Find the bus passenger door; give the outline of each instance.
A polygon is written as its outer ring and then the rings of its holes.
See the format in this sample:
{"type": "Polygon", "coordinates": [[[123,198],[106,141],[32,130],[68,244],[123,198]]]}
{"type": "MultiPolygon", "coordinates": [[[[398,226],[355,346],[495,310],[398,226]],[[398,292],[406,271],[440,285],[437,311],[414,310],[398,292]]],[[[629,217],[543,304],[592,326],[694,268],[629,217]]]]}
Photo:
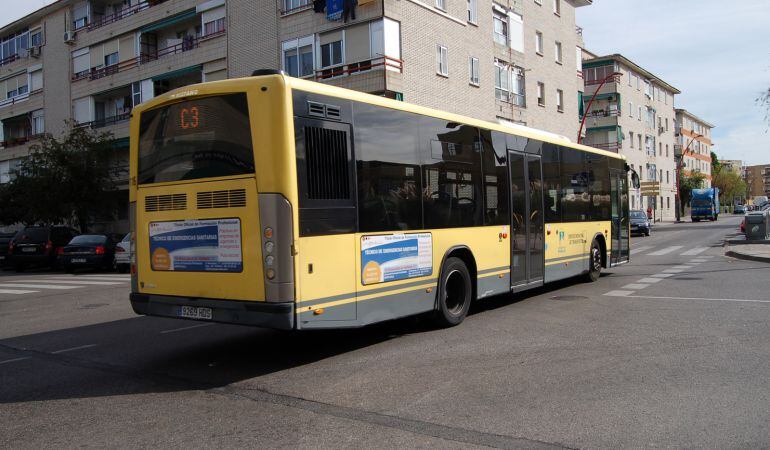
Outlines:
{"type": "Polygon", "coordinates": [[[542,176],[540,156],[509,151],[509,163],[511,194],[511,285],[514,290],[536,284],[542,284],[544,268],[544,240],[542,176]]]}
{"type": "Polygon", "coordinates": [[[626,262],[629,260],[630,247],[628,199],[628,189],[627,176],[623,171],[617,170],[610,170],[610,176],[611,198],[612,203],[611,210],[612,219],[611,226],[611,256],[610,265],[612,266],[626,262]]]}

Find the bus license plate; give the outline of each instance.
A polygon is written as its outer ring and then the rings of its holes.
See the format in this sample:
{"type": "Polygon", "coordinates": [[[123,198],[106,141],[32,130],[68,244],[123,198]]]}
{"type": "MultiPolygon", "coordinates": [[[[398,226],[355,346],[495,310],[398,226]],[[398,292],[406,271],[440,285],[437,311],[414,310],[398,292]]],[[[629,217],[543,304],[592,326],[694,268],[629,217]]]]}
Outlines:
{"type": "Polygon", "coordinates": [[[86,261],[86,259],[84,258],[74,258],[70,260],[72,261],[70,262],[75,263],[85,263],[86,261]]]}
{"type": "Polygon", "coordinates": [[[181,306],[179,313],[180,317],[195,319],[201,319],[212,320],[212,308],[201,307],[181,306]]]}

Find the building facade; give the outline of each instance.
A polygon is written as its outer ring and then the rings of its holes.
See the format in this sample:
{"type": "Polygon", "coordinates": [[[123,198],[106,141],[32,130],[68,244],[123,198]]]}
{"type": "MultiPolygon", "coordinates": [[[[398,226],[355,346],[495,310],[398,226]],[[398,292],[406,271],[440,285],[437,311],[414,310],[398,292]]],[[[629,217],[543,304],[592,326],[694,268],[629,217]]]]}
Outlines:
{"type": "Polygon", "coordinates": [[[750,200],[758,196],[766,196],[770,197],[770,164],[763,165],[745,166],[745,180],[747,184],[747,197],[750,200]]]}
{"type": "MultiPolygon", "coordinates": [[[[0,29],[0,149],[0,183],[8,181],[13,170],[42,133],[60,134],[68,128],[67,122],[111,132],[116,137],[115,162],[123,171],[119,181],[121,201],[126,202],[129,119],[132,107],[166,91],[193,83],[245,76],[260,68],[279,68],[292,75],[501,123],[527,125],[576,139],[578,124],[577,94],[582,88],[579,51],[580,37],[575,26],[575,8],[590,5],[592,0],[362,0],[348,10],[337,0],[60,0],[0,29]]],[[[128,227],[122,206],[117,221],[105,221],[104,231],[123,231],[128,227]]]]}
{"type": "Polygon", "coordinates": [[[641,191],[631,192],[630,209],[653,210],[656,220],[675,220],[675,199],[676,177],[674,146],[676,142],[675,129],[674,96],[681,92],[677,89],[623,56],[618,54],[594,57],[590,52],[582,52],[589,57],[582,62],[585,87],[581,113],[585,113],[585,144],[622,154],[627,158],[628,163],[639,175],[642,182],[654,181],[659,183],[659,196],[642,196],[641,191]]]}
{"type": "Polygon", "coordinates": [[[742,178],[745,178],[745,171],[743,166],[743,162],[740,160],[728,160],[722,159],[724,160],[720,160],[721,170],[729,171],[734,173],[742,178]]]}
{"type": "Polygon", "coordinates": [[[689,175],[695,172],[699,172],[705,176],[704,187],[711,187],[712,176],[711,169],[712,160],[711,155],[712,148],[714,144],[711,140],[713,125],[698,117],[684,109],[676,109],[677,137],[677,149],[683,153],[683,163],[682,170],[685,175],[689,175]]]}

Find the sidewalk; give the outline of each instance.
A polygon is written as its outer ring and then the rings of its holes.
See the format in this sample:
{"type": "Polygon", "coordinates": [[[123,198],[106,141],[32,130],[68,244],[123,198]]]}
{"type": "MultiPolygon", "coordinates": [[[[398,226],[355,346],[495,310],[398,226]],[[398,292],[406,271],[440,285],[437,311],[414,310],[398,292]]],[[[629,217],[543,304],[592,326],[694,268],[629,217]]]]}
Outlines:
{"type": "Polygon", "coordinates": [[[770,240],[764,243],[736,244],[735,242],[725,241],[725,255],[730,257],[753,261],[770,263],[770,240]]]}

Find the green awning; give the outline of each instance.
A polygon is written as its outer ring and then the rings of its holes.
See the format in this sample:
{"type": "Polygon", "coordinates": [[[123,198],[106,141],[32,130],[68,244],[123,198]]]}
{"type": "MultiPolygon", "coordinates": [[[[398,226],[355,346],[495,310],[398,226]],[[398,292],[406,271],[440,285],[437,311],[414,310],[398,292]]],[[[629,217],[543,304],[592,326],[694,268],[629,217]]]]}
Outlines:
{"type": "Polygon", "coordinates": [[[613,125],[608,125],[610,126],[590,127],[586,128],[586,131],[611,131],[616,129],[620,127],[613,125]]]}
{"type": "Polygon", "coordinates": [[[198,72],[202,71],[202,65],[198,65],[192,66],[186,68],[180,69],[162,74],[152,78],[153,81],[159,81],[167,79],[175,78],[189,73],[198,72]]]}
{"type": "Polygon", "coordinates": [[[143,33],[149,32],[164,28],[182,21],[190,19],[196,17],[196,12],[195,8],[190,10],[182,13],[151,24],[144,27],[140,29],[140,32],[143,33]]]}

